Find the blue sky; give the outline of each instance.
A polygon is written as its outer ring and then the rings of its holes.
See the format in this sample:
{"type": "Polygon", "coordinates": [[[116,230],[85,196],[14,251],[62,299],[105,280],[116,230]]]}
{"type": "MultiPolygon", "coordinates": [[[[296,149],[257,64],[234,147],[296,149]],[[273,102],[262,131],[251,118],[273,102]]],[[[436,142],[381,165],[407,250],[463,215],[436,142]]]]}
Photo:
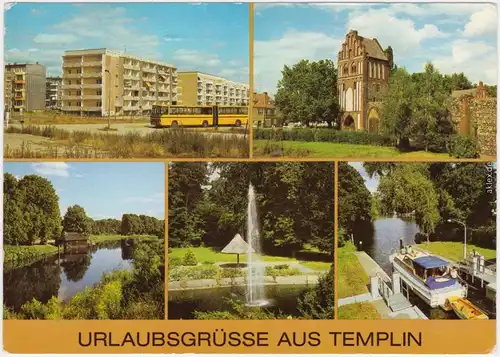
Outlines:
{"type": "Polygon", "coordinates": [[[20,178],[28,174],[36,174],[44,177],[51,181],[58,194],[61,212],[62,216],[69,206],[77,204],[85,208],[88,216],[95,219],[110,218],[120,219],[123,213],[129,213],[144,214],[164,219],[164,191],[165,183],[163,163],[124,163],[96,162],[92,163],[38,162],[34,163],[20,162],[6,162],[4,166],[4,172],[8,172],[20,178]]]}
{"type": "Polygon", "coordinates": [[[367,172],[363,166],[363,162],[349,162],[348,164],[354,168],[355,168],[362,177],[364,181],[365,186],[372,194],[377,191],[380,179],[380,177],[376,174],[375,173],[371,179],[367,172]]]}
{"type": "Polygon", "coordinates": [[[318,60],[327,58],[336,61],[339,48],[349,30],[358,30],[359,35],[369,38],[377,38],[383,48],[390,45],[393,49],[396,64],[401,67],[405,67],[411,72],[422,71],[426,62],[432,61],[442,73],[464,72],[472,82],[483,81],[487,84],[497,84],[497,10],[494,5],[477,3],[471,4],[455,4],[451,3],[425,4],[410,3],[398,4],[350,4],[320,3],[314,4],[262,3],[255,5],[254,61],[255,85],[256,90],[274,93],[284,65],[292,65],[302,59],[318,60]]]}
{"type": "Polygon", "coordinates": [[[107,48],[128,53],[177,65],[179,71],[202,71],[245,83],[249,82],[249,9],[248,4],[221,3],[217,4],[163,3],[96,3],[90,4],[52,3],[18,3],[5,12],[5,46],[6,60],[10,62],[39,62],[46,66],[50,75],[61,74],[61,57],[66,49],[107,48]]]}

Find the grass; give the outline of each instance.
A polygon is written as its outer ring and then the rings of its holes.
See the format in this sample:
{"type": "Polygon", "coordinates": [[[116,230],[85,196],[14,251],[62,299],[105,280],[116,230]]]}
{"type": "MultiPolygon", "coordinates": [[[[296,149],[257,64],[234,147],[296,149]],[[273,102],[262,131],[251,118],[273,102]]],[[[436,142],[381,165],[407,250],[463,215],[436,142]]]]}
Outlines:
{"type": "Polygon", "coordinates": [[[4,157],[11,158],[149,158],[180,157],[209,157],[213,158],[220,157],[231,158],[248,157],[249,153],[248,138],[230,135],[208,135],[203,133],[185,129],[167,130],[158,130],[142,135],[136,132],[128,132],[124,134],[118,134],[110,132],[94,133],[87,131],[69,131],[52,126],[26,125],[22,127],[10,126],[5,130],[6,133],[27,134],[48,138],[50,142],[36,143],[44,149],[35,150],[28,144],[23,143],[21,147],[13,148],[6,144],[4,150],[4,157]]]}
{"type": "Polygon", "coordinates": [[[29,265],[49,255],[56,254],[58,250],[55,246],[46,244],[44,245],[20,246],[4,245],[4,264],[6,268],[14,268],[29,265]]]}
{"type": "MultiPolygon", "coordinates": [[[[211,248],[205,247],[195,247],[193,248],[169,248],[169,257],[182,259],[188,250],[192,250],[196,256],[196,260],[200,263],[207,262],[213,263],[218,262],[224,262],[237,263],[237,254],[227,254],[221,253],[216,251],[211,248]]],[[[295,259],[287,257],[264,255],[262,260],[269,262],[283,262],[296,261],[295,259]]],[[[246,254],[240,254],[240,262],[246,262],[247,258],[246,254]]]]}
{"type": "MultiPolygon", "coordinates": [[[[417,245],[417,247],[427,251],[455,261],[459,261],[463,260],[463,250],[464,244],[459,242],[431,242],[429,243],[422,243],[417,245]]],[[[496,256],[496,250],[492,249],[482,248],[471,244],[467,244],[467,255],[474,249],[482,255],[484,255],[485,259],[494,259],[496,256]]]]}
{"type": "Polygon", "coordinates": [[[132,235],[128,236],[118,235],[91,235],[89,238],[92,243],[95,243],[108,241],[112,241],[124,239],[132,239],[151,240],[156,240],[157,238],[156,236],[152,235],[132,235]]]}
{"type": "Polygon", "coordinates": [[[338,298],[343,298],[357,295],[365,293],[368,291],[367,286],[369,282],[369,279],[355,254],[356,250],[355,246],[351,242],[347,242],[343,247],[338,248],[338,273],[337,277],[338,281],[338,298]]]}
{"type": "Polygon", "coordinates": [[[338,315],[337,319],[352,320],[377,320],[382,318],[376,309],[371,303],[367,303],[363,302],[364,303],[357,303],[340,306],[338,309],[338,315]]]}
{"type": "MultiPolygon", "coordinates": [[[[109,118],[110,123],[149,123],[150,119],[146,116],[140,117],[123,117],[117,118],[111,115],[111,118],[105,117],[91,117],[62,114],[49,111],[41,112],[25,113],[23,118],[26,124],[48,125],[55,124],[98,124],[107,123],[109,118]]],[[[22,119],[20,115],[13,115],[10,120],[15,121],[22,119]]]]}
{"type": "Polygon", "coordinates": [[[329,270],[332,264],[333,263],[325,262],[318,262],[309,261],[305,262],[301,262],[300,264],[304,266],[313,270],[321,271],[325,271],[329,270]]]}
{"type": "MultiPolygon", "coordinates": [[[[385,158],[424,159],[449,159],[449,155],[444,153],[443,154],[420,151],[405,153],[400,152],[397,148],[381,146],[337,143],[319,142],[283,141],[283,147],[285,152],[285,156],[300,157],[313,157],[324,158],[329,157],[346,158],[385,158]]],[[[268,140],[254,140],[254,156],[270,156],[272,152],[265,152],[265,148],[268,143],[268,140]]]]}

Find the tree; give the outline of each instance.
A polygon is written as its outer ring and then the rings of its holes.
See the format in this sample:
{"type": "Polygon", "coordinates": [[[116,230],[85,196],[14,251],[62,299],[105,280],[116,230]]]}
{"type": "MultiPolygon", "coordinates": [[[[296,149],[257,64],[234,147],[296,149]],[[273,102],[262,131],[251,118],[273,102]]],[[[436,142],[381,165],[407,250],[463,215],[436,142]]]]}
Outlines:
{"type": "MultiPolygon", "coordinates": [[[[339,225],[342,229],[344,239],[348,239],[353,234],[364,227],[371,224],[372,219],[371,214],[372,199],[369,191],[366,187],[363,179],[358,171],[354,167],[342,161],[339,165],[339,218],[339,225]]],[[[343,245],[344,241],[340,241],[339,235],[339,245],[343,245]]]]}
{"type": "Polygon", "coordinates": [[[383,100],[382,115],[382,131],[399,141],[400,148],[409,149],[411,139],[423,145],[426,150],[442,152],[446,151],[446,140],[442,140],[453,134],[455,129],[451,123],[449,109],[450,91],[449,82],[436,69],[432,63],[427,63],[424,72],[410,75],[404,68],[395,70],[389,80],[389,88],[383,100]]]}
{"type": "Polygon", "coordinates": [[[64,216],[62,224],[63,224],[63,230],[66,232],[74,232],[84,234],[89,234],[91,230],[91,219],[87,215],[83,207],[77,205],[69,206],[64,216]]]}
{"type": "Polygon", "coordinates": [[[471,82],[466,76],[463,72],[459,73],[454,73],[451,75],[445,75],[444,78],[446,82],[447,87],[448,87],[450,92],[454,90],[464,90],[473,88],[473,86],[471,82]]]}
{"type": "Polygon", "coordinates": [[[204,232],[199,215],[193,214],[199,202],[203,198],[204,192],[202,187],[207,181],[208,168],[206,163],[172,163],[169,168],[169,193],[168,197],[169,205],[169,244],[173,247],[183,247],[193,245],[199,245],[202,239],[204,232]]]}
{"type": "Polygon", "coordinates": [[[433,232],[440,218],[438,208],[438,196],[433,183],[425,173],[426,166],[421,164],[399,164],[390,174],[381,178],[379,183],[378,190],[382,209],[386,212],[395,212],[399,214],[413,214],[415,218],[416,223],[427,237],[429,240],[429,234],[433,232]]]}
{"type": "Polygon", "coordinates": [[[17,239],[18,244],[33,244],[39,241],[43,244],[49,240],[59,236],[61,229],[61,218],[59,208],[59,199],[55,190],[50,182],[45,178],[35,175],[26,175],[13,186],[14,181],[8,177],[9,201],[14,201],[7,205],[8,213],[11,218],[5,221],[5,229],[16,234],[22,234],[23,236],[17,239]],[[21,227],[17,225],[21,223],[21,227]]]}
{"type": "Polygon", "coordinates": [[[282,78],[278,83],[275,98],[275,104],[278,110],[282,113],[285,120],[292,122],[301,122],[307,125],[312,122],[326,121],[330,127],[334,121],[338,118],[340,110],[338,102],[337,85],[337,69],[332,61],[327,59],[316,62],[310,62],[307,60],[302,60],[291,67],[285,65],[282,71],[282,78]]]}

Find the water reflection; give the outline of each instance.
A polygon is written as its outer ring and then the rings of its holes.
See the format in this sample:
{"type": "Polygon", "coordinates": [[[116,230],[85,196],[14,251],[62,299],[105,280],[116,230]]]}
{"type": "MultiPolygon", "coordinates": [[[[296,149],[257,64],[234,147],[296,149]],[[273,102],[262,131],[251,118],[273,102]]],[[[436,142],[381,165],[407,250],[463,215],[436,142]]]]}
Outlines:
{"type": "Polygon", "coordinates": [[[359,250],[363,250],[377,262],[386,273],[392,274],[392,267],[389,261],[389,255],[399,248],[399,242],[400,238],[404,238],[404,243],[409,245],[415,243],[414,240],[415,235],[420,232],[418,227],[412,220],[393,217],[376,219],[373,224],[368,224],[358,228],[358,231],[354,233],[354,237],[355,243],[359,250]]]}
{"type": "Polygon", "coordinates": [[[132,270],[133,239],[100,243],[83,250],[79,248],[76,252],[70,249],[36,262],[30,266],[4,271],[4,303],[17,312],[24,303],[30,301],[34,298],[45,303],[54,295],[63,300],[67,300],[86,287],[90,287],[101,280],[103,274],[118,269],[132,270]]]}

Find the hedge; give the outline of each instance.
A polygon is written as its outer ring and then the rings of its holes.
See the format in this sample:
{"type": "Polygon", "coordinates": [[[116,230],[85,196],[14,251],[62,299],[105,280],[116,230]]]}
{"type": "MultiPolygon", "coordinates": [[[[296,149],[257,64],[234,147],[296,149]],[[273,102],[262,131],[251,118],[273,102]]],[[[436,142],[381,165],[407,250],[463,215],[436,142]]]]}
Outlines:
{"type": "Polygon", "coordinates": [[[322,128],[308,129],[310,128],[290,129],[281,129],[276,132],[271,129],[256,128],[254,131],[254,139],[259,140],[268,140],[281,137],[284,141],[296,141],[319,142],[343,143],[382,146],[394,146],[395,142],[390,137],[376,133],[372,133],[364,131],[344,131],[332,129],[322,128]]]}

